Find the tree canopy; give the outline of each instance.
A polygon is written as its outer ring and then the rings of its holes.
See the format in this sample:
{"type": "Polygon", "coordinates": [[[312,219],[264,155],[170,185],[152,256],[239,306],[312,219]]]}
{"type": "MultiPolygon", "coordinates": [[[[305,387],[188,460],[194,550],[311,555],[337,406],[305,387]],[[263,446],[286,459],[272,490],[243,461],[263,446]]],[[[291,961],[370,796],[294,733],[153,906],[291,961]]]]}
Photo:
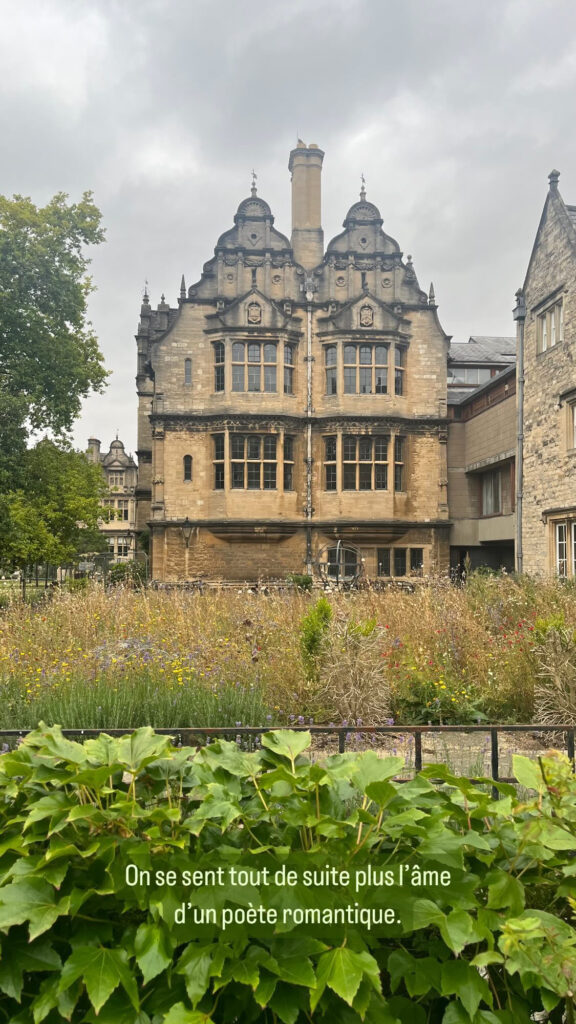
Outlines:
{"type": "Polygon", "coordinates": [[[87,312],[87,299],[93,288],[84,247],[102,242],[101,214],[86,191],[79,203],[68,203],[68,196],[60,192],[42,209],[28,198],[17,195],[10,199],[0,195],[0,561],[1,567],[20,566],[36,561],[67,561],[87,538],[86,530],[95,537],[102,477],[99,467],[91,466],[82,454],[72,451],[67,436],[85,398],[91,391],[102,392],[108,375],[87,312]],[[45,438],[29,448],[32,433],[50,431],[52,439],[45,438]]]}

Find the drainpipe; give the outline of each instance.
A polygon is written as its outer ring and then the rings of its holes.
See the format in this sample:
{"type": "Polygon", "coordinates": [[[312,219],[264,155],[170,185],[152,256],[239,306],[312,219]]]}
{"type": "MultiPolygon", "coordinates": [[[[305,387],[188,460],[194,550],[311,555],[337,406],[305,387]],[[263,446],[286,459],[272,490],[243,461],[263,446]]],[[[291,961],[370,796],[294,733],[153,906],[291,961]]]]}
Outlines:
{"type": "Polygon", "coordinates": [[[526,314],[526,307],[523,293],[520,288],[516,293],[516,305],[513,311],[513,317],[516,322],[517,336],[517,357],[516,368],[517,390],[517,447],[516,470],[516,572],[521,575],[523,571],[523,537],[522,533],[523,501],[523,448],[524,432],[523,428],[524,406],[524,329],[526,314]]]}
{"type": "Polygon", "coordinates": [[[312,495],[312,401],[312,366],[313,362],[312,349],[312,313],[313,283],[311,278],[307,277],[305,283],[307,306],[307,402],[306,406],[307,424],[306,488],[306,502],[305,513],[307,522],[306,533],[306,571],[308,575],[312,575],[312,530],[310,524],[313,516],[312,495]]]}

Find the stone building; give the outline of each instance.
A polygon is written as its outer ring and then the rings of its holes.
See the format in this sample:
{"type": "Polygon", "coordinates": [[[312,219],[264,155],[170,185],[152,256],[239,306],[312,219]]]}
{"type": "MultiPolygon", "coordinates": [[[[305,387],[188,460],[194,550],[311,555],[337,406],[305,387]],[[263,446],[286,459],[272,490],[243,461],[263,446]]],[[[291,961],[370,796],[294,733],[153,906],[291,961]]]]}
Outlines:
{"type": "Polygon", "coordinates": [[[176,307],[163,300],[154,310],[145,294],[138,330],[138,529],[151,528],[151,576],[158,580],[284,578],[288,572],[319,571],[333,577],[352,576],[361,571],[371,578],[443,570],[449,566],[449,528],[447,488],[447,354],[450,341],[439,323],[434,296],[420,289],[412,261],[383,229],[382,215],[363,190],[344,218],[343,231],[324,246],[321,213],[322,150],[299,141],[288,162],[292,177],[292,231],[290,239],[276,229],[270,207],[254,187],[237,209],[232,227],[222,235],[198,282],[187,288],[183,277],[176,307]]]}
{"type": "Polygon", "coordinates": [[[524,354],[525,393],[523,423],[524,440],[523,507],[522,524],[523,546],[523,571],[530,573],[556,574],[562,577],[576,576],[576,369],[572,344],[576,328],[576,206],[565,205],[558,188],[559,173],[553,170],[549,176],[549,189],[533,247],[523,288],[525,309],[524,354]]]}
{"type": "Polygon", "coordinates": [[[107,540],[113,562],[126,562],[134,559],[136,552],[136,501],[137,467],[133,457],[125,452],[124,444],[117,438],[112,441],[108,453],[101,453],[101,441],[91,437],[88,442],[88,460],[100,465],[106,478],[108,493],[102,500],[102,512],[100,528],[107,540]]]}
{"type": "MultiPolygon", "coordinates": [[[[483,566],[511,571],[515,568],[514,550],[516,530],[515,497],[515,474],[517,429],[516,412],[516,371],[509,343],[515,339],[483,339],[483,346],[486,350],[486,382],[472,389],[448,388],[449,433],[448,438],[448,492],[451,523],[451,569],[460,572],[467,566],[473,569],[483,566]],[[506,349],[508,365],[490,377],[491,348],[506,349]]],[[[454,345],[449,359],[456,359],[465,366],[478,362],[479,353],[462,353],[468,345],[454,345]]]]}

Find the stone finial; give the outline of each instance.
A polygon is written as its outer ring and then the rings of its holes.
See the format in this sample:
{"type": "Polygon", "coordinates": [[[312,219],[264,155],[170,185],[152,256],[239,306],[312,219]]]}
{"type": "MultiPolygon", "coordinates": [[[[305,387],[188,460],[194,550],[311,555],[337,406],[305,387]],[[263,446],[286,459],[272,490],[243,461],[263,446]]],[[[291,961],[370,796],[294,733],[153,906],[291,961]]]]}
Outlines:
{"type": "Polygon", "coordinates": [[[257,188],[256,183],[257,179],[257,175],[254,169],[252,169],[252,176],[251,193],[252,197],[257,197],[257,188]]]}
{"type": "Polygon", "coordinates": [[[430,286],[428,300],[428,304],[432,307],[436,308],[435,293],[433,283],[431,283],[430,286]]]}
{"type": "Polygon", "coordinates": [[[558,181],[560,176],[560,172],[554,169],[548,174],[549,184],[550,191],[558,192],[558,181]]]}
{"type": "Polygon", "coordinates": [[[365,189],[366,182],[364,174],[362,172],[361,177],[361,181],[360,200],[365,202],[366,198],[366,187],[365,189]]]}
{"type": "Polygon", "coordinates": [[[185,301],[186,297],[186,290],[185,277],[183,273],[181,280],[180,291],[180,299],[185,301]]]}
{"type": "Polygon", "coordinates": [[[148,281],[146,280],[142,299],[141,310],[141,316],[151,316],[151,309],[148,290],[148,281]]]}

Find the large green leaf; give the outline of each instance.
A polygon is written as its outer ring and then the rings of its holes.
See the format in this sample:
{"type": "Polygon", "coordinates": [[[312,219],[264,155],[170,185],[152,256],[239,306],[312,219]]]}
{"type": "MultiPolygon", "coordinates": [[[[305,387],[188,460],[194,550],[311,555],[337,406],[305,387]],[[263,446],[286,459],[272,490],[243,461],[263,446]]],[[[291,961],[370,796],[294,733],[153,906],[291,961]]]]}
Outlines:
{"type": "Polygon", "coordinates": [[[544,792],[546,785],[543,778],[539,763],[529,758],[516,754],[512,757],[514,776],[521,785],[528,789],[532,789],[538,792],[544,792]]]}
{"type": "Polygon", "coordinates": [[[16,881],[0,889],[0,930],[6,930],[14,925],[29,922],[29,932],[31,940],[51,928],[59,916],[68,913],[70,901],[69,895],[56,903],[55,889],[41,879],[32,877],[16,881]]]}
{"type": "Polygon", "coordinates": [[[111,949],[100,946],[81,946],[75,949],[64,965],[60,982],[60,989],[65,990],[80,976],[84,982],[90,1000],[97,1013],[120,983],[129,997],[135,1009],[139,1009],[139,1000],[135,979],[128,965],[128,956],[124,949],[111,949]]]}
{"type": "Polygon", "coordinates": [[[173,944],[167,929],[162,925],[143,923],[138,929],[134,942],[136,960],[142,972],[145,984],[162,972],[172,961],[173,944]]]}
{"type": "Polygon", "coordinates": [[[262,734],[262,745],[277,755],[287,758],[292,764],[298,756],[311,745],[311,735],[309,731],[298,732],[291,730],[284,730],[267,732],[262,734]]]}
{"type": "Polygon", "coordinates": [[[210,1016],[195,1010],[188,1010],[183,1003],[180,1002],[172,1008],[164,1018],[163,1024],[212,1024],[212,1020],[210,1016]]]}
{"type": "Polygon", "coordinates": [[[367,952],[358,953],[348,947],[339,947],[321,955],[318,960],[317,971],[317,987],[311,993],[311,1007],[315,1008],[325,988],[329,987],[351,1007],[364,975],[370,980],[376,990],[380,992],[380,974],[378,965],[375,959],[367,952]]]}
{"type": "Polygon", "coordinates": [[[208,989],[214,953],[215,945],[201,946],[194,942],[188,945],[181,956],[176,969],[177,973],[184,975],[188,995],[194,1008],[208,989]]]}
{"type": "Polygon", "coordinates": [[[473,967],[465,960],[447,960],[442,966],[441,976],[442,980],[442,995],[456,995],[470,1016],[473,1017],[483,999],[490,1007],[492,1003],[492,994],[488,984],[480,975],[477,969],[473,967]]]}

